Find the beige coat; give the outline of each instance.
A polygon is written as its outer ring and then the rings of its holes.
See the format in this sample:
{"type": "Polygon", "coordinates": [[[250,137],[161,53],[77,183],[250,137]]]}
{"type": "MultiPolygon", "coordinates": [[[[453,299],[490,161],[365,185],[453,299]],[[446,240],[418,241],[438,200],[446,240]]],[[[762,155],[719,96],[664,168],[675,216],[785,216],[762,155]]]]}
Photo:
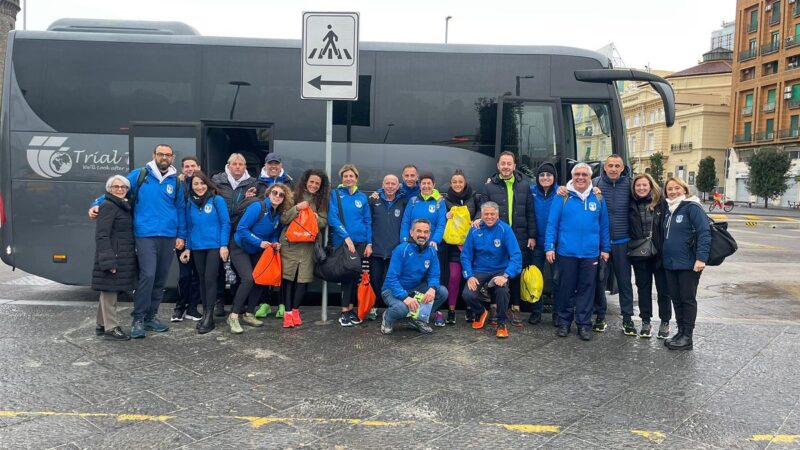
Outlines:
{"type": "MultiPolygon", "coordinates": [[[[280,237],[281,250],[282,278],[288,280],[300,283],[309,283],[313,281],[314,277],[314,260],[313,251],[314,243],[293,243],[288,241],[286,237],[286,231],[290,222],[294,220],[298,215],[297,207],[294,206],[283,213],[280,220],[284,227],[280,237]]],[[[327,213],[318,213],[310,193],[304,191],[303,198],[297,202],[308,201],[313,212],[317,213],[317,222],[321,233],[327,225],[327,213]]]]}

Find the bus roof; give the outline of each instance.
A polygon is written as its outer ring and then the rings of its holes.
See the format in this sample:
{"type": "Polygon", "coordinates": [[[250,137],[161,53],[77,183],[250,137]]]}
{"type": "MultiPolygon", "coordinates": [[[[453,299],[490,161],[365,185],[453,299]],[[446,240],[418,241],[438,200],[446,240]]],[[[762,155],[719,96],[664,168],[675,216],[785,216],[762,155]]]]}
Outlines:
{"type": "MultiPolygon", "coordinates": [[[[195,35],[162,35],[84,32],[32,31],[15,30],[10,32],[14,39],[64,40],[81,41],[196,45],[251,47],[291,48],[301,48],[302,44],[301,40],[205,36],[195,35]]],[[[519,54],[544,55],[581,57],[595,60],[604,68],[610,68],[610,61],[607,57],[597,52],[573,47],[559,46],[492,45],[478,44],[396,43],[392,42],[359,42],[360,50],[388,52],[454,53],[519,54]]]]}

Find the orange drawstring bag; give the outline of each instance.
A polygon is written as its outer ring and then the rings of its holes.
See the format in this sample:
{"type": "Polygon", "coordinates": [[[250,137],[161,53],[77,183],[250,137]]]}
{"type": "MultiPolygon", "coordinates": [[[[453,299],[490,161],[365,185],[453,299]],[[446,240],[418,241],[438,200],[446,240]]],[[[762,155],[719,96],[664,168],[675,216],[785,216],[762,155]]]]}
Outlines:
{"type": "Polygon", "coordinates": [[[255,283],[259,285],[276,286],[280,286],[281,282],[282,268],[280,254],[271,247],[267,247],[264,251],[258,262],[254,268],[252,274],[255,283]]]}
{"type": "Polygon", "coordinates": [[[291,222],[287,228],[286,233],[287,240],[292,243],[309,242],[314,242],[319,231],[316,214],[309,208],[307,208],[300,211],[297,217],[293,220],[291,222]]]}
{"type": "Polygon", "coordinates": [[[369,271],[363,271],[360,283],[358,287],[357,295],[358,297],[358,318],[363,321],[366,316],[374,306],[376,301],[376,296],[370,284],[369,271]]]}

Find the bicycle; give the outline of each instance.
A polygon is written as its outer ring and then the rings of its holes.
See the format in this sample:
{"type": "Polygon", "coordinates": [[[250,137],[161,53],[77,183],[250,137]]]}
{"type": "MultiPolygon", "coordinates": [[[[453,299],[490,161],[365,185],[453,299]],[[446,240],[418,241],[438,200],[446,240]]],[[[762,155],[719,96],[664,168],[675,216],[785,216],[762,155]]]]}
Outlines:
{"type": "Polygon", "coordinates": [[[731,212],[734,208],[734,202],[731,200],[726,200],[725,202],[721,202],[718,200],[714,200],[709,206],[709,212],[713,212],[715,208],[719,208],[725,212],[731,212]]]}

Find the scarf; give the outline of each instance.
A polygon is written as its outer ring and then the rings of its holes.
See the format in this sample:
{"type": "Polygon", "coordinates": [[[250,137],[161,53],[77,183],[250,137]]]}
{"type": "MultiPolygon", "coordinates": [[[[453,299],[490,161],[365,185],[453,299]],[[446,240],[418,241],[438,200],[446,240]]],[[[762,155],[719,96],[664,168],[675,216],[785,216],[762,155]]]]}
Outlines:
{"type": "Polygon", "coordinates": [[[211,196],[211,194],[210,190],[208,190],[201,196],[197,195],[194,191],[192,191],[191,196],[191,201],[195,203],[198,207],[198,208],[202,209],[205,204],[211,196]]]}
{"type": "Polygon", "coordinates": [[[590,180],[588,187],[584,192],[580,192],[575,189],[572,179],[566,185],[568,191],[573,192],[584,202],[588,199],[589,195],[591,195],[593,188],[592,182],[590,180]]]}
{"type": "Polygon", "coordinates": [[[668,199],[666,199],[666,200],[670,214],[673,214],[681,202],[686,199],[686,195],[681,195],[672,200],[668,199]]]}
{"type": "Polygon", "coordinates": [[[236,190],[239,185],[246,180],[250,178],[249,172],[245,171],[244,173],[237,181],[231,173],[228,166],[226,164],[225,171],[226,175],[229,182],[233,190],[236,190]]]}
{"type": "Polygon", "coordinates": [[[164,179],[168,177],[177,173],[177,170],[171,164],[168,168],[166,172],[162,174],[155,161],[152,160],[145,165],[150,169],[151,174],[157,179],[159,183],[162,183],[164,179]]]}
{"type": "Polygon", "coordinates": [[[465,184],[464,189],[459,193],[455,191],[451,188],[449,188],[446,194],[448,200],[454,203],[458,203],[463,206],[467,201],[473,197],[473,190],[469,184],[465,184]]]}

